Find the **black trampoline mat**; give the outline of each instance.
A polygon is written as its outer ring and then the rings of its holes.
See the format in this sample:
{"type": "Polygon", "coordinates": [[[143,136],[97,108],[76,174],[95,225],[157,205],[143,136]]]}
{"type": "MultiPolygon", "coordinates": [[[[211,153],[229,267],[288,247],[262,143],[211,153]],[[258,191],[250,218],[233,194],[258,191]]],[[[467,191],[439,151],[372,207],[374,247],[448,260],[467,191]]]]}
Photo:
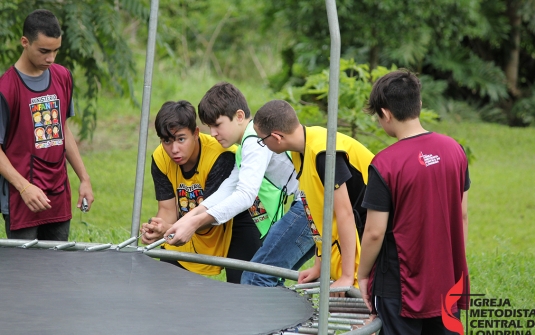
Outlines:
{"type": "Polygon", "coordinates": [[[308,320],[314,312],[310,302],[293,291],[283,288],[268,288],[231,284],[210,279],[187,271],[173,265],[155,260],[139,252],[97,251],[93,252],[38,249],[0,248],[0,334],[7,334],[175,334],[267,334],[291,327],[308,320]]]}

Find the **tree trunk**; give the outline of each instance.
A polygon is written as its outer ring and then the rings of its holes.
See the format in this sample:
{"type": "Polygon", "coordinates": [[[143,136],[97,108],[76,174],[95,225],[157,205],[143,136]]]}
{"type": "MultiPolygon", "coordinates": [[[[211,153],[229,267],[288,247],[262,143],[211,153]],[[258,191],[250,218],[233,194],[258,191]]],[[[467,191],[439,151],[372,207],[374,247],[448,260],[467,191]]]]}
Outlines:
{"type": "Polygon", "coordinates": [[[377,68],[377,67],[379,63],[379,46],[376,44],[370,48],[369,56],[369,60],[370,70],[377,68]]]}
{"type": "Polygon", "coordinates": [[[508,89],[514,100],[520,97],[521,93],[517,85],[518,81],[519,65],[520,43],[520,39],[521,17],[519,11],[519,4],[518,0],[509,0],[507,3],[507,15],[511,26],[510,39],[512,46],[509,52],[509,56],[505,68],[505,72],[508,89]]]}

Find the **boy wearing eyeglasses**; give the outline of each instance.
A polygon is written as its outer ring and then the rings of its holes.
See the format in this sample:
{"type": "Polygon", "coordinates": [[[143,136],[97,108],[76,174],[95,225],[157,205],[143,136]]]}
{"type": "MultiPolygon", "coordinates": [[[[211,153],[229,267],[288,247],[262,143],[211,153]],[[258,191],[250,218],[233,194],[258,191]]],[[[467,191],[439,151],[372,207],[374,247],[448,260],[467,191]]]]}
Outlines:
{"type": "MultiPolygon", "coordinates": [[[[300,123],[293,107],[284,100],[272,100],[260,108],[254,118],[254,127],[258,135],[262,137],[264,144],[276,153],[290,151],[302,192],[302,201],[308,214],[309,225],[316,243],[316,257],[313,267],[300,272],[298,282],[305,283],[317,280],[320,276],[322,243],[327,243],[331,246],[330,277],[334,282],[331,287],[340,287],[357,286],[357,270],[359,262],[360,250],[357,223],[364,224],[366,210],[360,206],[366,188],[368,173],[368,167],[373,157],[372,153],[355,139],[340,133],[336,134],[336,160],[334,202],[334,210],[332,224],[332,241],[323,241],[324,184],[327,130],[322,127],[306,127],[300,123]]],[[[330,294],[334,296],[345,296],[344,292],[330,294]]]]}
{"type": "MultiPolygon", "coordinates": [[[[275,154],[266,147],[261,145],[263,140],[255,132],[249,107],[244,96],[236,87],[229,83],[222,82],[213,86],[200,101],[198,109],[200,120],[210,128],[210,134],[225,148],[238,144],[234,169],[216,192],[204,200],[202,204],[180,219],[166,232],[164,236],[175,235],[166,242],[173,245],[182,245],[188,242],[198,229],[224,223],[238,213],[248,209],[264,243],[251,261],[296,270],[313,256],[314,246],[302,204],[298,201],[293,203],[288,213],[283,217],[286,197],[297,192],[298,183],[292,161],[286,153],[275,154]],[[284,246],[284,251],[280,248],[272,249],[273,245],[284,246]]],[[[274,286],[283,285],[284,280],[273,276],[247,272],[243,273],[241,283],[260,286],[274,286]]]]}

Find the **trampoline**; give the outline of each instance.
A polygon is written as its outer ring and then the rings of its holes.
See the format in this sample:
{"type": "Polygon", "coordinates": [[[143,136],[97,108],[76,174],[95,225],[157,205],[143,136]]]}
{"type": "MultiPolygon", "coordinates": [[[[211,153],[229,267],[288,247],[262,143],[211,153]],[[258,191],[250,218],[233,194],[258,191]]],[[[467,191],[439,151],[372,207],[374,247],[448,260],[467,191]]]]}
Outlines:
{"type": "MultiPolygon", "coordinates": [[[[152,334],[160,331],[175,334],[318,334],[320,283],[309,283],[286,288],[272,288],[233,284],[214,280],[185,270],[168,263],[156,261],[151,257],[199,262],[276,275],[295,280],[298,272],[272,266],[218,257],[163,250],[151,250],[151,246],[141,247],[129,246],[134,237],[118,245],[54,241],[0,240],[0,327],[5,334],[152,334]]],[[[368,335],[378,331],[382,325],[378,318],[363,326],[369,315],[357,289],[348,287],[333,289],[346,292],[347,298],[329,298],[329,324],[327,334],[368,335]]]]}
{"type": "Polygon", "coordinates": [[[158,333],[187,334],[270,334],[299,324],[311,318],[314,309],[308,300],[294,291],[283,288],[268,288],[233,284],[209,279],[164,262],[159,262],[139,252],[118,252],[114,250],[92,252],[26,248],[11,248],[1,247],[0,252],[0,295],[1,299],[0,326],[4,334],[150,334],[158,333]]]}

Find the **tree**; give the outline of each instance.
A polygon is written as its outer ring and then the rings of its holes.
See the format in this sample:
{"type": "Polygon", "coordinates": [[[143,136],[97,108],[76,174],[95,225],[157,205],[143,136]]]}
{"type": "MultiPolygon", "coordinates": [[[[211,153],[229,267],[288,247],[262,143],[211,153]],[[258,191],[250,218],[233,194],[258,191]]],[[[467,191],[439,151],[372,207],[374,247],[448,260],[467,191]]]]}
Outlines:
{"type": "Polygon", "coordinates": [[[0,40],[6,41],[0,45],[0,69],[4,70],[18,59],[21,51],[19,40],[22,34],[22,28],[25,17],[32,11],[39,8],[45,8],[53,12],[59,19],[63,33],[62,46],[56,58],[56,62],[69,68],[75,75],[82,74],[82,78],[75,78],[76,102],[85,101],[85,105],[82,110],[81,118],[77,118],[80,124],[80,139],[90,138],[96,126],[97,116],[97,104],[99,93],[104,89],[123,95],[129,94],[133,102],[133,77],[135,73],[134,64],[132,53],[123,35],[123,14],[131,18],[148,20],[148,10],[140,5],[137,0],[90,0],[80,1],[74,0],[32,1],[16,0],[0,3],[0,40]]]}
{"type": "MultiPolygon", "coordinates": [[[[429,76],[438,81],[447,101],[462,101],[470,103],[473,107],[498,113],[503,121],[511,125],[524,125],[535,116],[534,107],[530,115],[526,108],[533,99],[532,84],[535,79],[533,64],[535,2],[531,0],[428,0],[408,1],[386,0],[339,0],[337,4],[342,44],[342,57],[352,58],[361,63],[368,62],[372,68],[382,65],[388,67],[395,64],[429,76]],[[519,66],[523,61],[529,64],[528,71],[519,66]],[[520,99],[524,99],[521,105],[517,105],[520,99]]],[[[295,63],[286,65],[286,77],[292,82],[291,76],[303,78],[310,73],[316,72],[328,63],[329,44],[330,38],[323,3],[303,0],[274,0],[269,2],[266,21],[270,22],[274,17],[283,16],[288,30],[294,32],[294,38],[287,41],[286,59],[295,63]]],[[[437,103],[429,107],[438,111],[445,109],[438,105],[445,99],[435,99],[437,103]]]]}

